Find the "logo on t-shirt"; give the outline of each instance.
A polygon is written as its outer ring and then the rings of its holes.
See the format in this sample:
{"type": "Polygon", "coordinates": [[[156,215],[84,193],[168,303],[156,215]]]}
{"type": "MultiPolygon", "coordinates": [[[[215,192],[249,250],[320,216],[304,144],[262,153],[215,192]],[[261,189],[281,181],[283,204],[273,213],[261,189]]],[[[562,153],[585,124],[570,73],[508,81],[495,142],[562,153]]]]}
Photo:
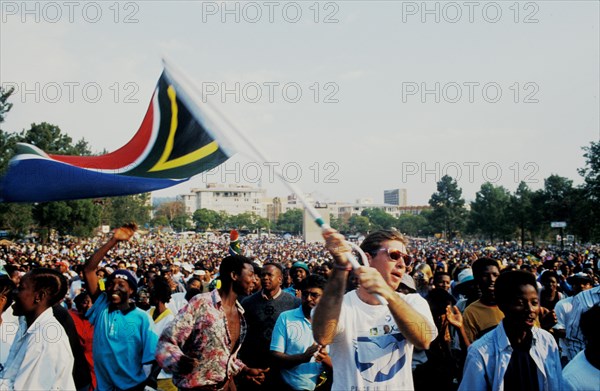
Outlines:
{"type": "Polygon", "coordinates": [[[407,341],[403,335],[399,333],[395,326],[384,325],[369,329],[368,336],[361,336],[357,338],[355,348],[355,362],[362,378],[369,383],[378,383],[385,382],[391,379],[399,373],[406,363],[405,346],[407,341]]]}

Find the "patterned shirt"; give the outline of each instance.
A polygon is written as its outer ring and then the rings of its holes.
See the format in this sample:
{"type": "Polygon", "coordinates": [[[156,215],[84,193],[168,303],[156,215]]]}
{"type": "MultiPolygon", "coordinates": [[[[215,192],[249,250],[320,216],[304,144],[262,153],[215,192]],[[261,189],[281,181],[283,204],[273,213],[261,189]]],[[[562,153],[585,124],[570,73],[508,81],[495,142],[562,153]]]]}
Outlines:
{"type": "Polygon", "coordinates": [[[181,309],[175,319],[165,328],[160,337],[156,352],[156,359],[162,368],[173,373],[173,383],[180,388],[191,388],[207,386],[223,387],[228,380],[239,373],[246,366],[236,356],[245,337],[247,328],[241,305],[236,300],[236,305],[240,318],[240,337],[232,352],[230,348],[231,341],[225,313],[220,295],[215,291],[194,296],[185,307],[181,309]],[[178,374],[178,362],[183,355],[197,359],[201,364],[191,372],[186,374],[178,374]]]}

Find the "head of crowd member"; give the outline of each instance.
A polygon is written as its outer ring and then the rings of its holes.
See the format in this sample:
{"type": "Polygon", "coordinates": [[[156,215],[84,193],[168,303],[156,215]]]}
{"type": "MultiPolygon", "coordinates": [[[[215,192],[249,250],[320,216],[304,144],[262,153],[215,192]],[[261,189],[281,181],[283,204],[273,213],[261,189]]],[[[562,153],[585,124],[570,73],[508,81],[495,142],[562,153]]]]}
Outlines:
{"type": "Polygon", "coordinates": [[[543,288],[544,293],[549,294],[556,294],[559,284],[559,278],[556,272],[552,270],[545,270],[541,275],[539,280],[543,288]]]}
{"type": "Polygon", "coordinates": [[[68,290],[68,284],[66,279],[60,271],[54,269],[44,268],[36,268],[25,274],[22,278],[14,298],[13,313],[16,316],[23,316],[29,326],[47,309],[59,303],[65,296],[68,290]]]}
{"type": "Polygon", "coordinates": [[[165,304],[169,302],[171,298],[171,287],[169,281],[165,277],[161,276],[156,276],[153,280],[152,288],[150,290],[150,304],[153,306],[158,307],[159,303],[165,304]]]}
{"type": "Polygon", "coordinates": [[[129,301],[137,291],[137,282],[133,275],[128,271],[124,269],[118,269],[107,278],[106,287],[107,296],[111,306],[117,309],[125,309],[129,307],[129,301]]]}
{"type": "Polygon", "coordinates": [[[360,248],[366,253],[370,266],[378,270],[384,280],[393,290],[397,290],[401,282],[407,266],[411,261],[408,255],[407,248],[408,241],[400,232],[393,230],[379,230],[368,235],[361,244],[360,248]]]}
{"type": "Polygon", "coordinates": [[[127,269],[135,276],[136,275],[138,270],[138,266],[136,262],[132,262],[127,265],[127,269]]]}
{"type": "Polygon", "coordinates": [[[166,278],[170,278],[171,276],[171,268],[167,265],[162,265],[159,270],[160,270],[160,275],[166,277],[166,278]]]}
{"type": "Polygon", "coordinates": [[[137,294],[136,306],[141,309],[145,311],[146,311],[151,308],[150,301],[150,295],[147,287],[144,287],[139,290],[137,294]]]}
{"type": "Polygon", "coordinates": [[[321,272],[323,276],[327,279],[330,277],[333,271],[333,263],[330,261],[326,261],[321,264],[321,272]]]}
{"type": "Polygon", "coordinates": [[[255,281],[254,280],[255,287],[254,285],[253,293],[260,291],[262,288],[261,275],[262,277],[262,269],[260,265],[256,262],[252,262],[252,264],[254,269],[255,281]]]}
{"type": "Polygon", "coordinates": [[[107,273],[105,269],[103,268],[99,268],[96,272],[98,279],[103,280],[106,278],[107,273]]]}
{"type": "Polygon", "coordinates": [[[238,296],[249,295],[254,287],[254,270],[250,259],[244,256],[238,255],[234,255],[226,257],[222,261],[219,270],[220,288],[219,292],[228,292],[232,291],[238,296]]]}
{"type": "Polygon", "coordinates": [[[278,293],[281,288],[282,284],[283,276],[283,269],[280,264],[272,263],[267,263],[262,268],[260,277],[262,289],[267,296],[272,297],[278,293]]]}
{"type": "Polygon", "coordinates": [[[414,268],[412,276],[414,280],[416,285],[417,291],[424,292],[429,290],[430,286],[429,282],[433,275],[430,266],[426,263],[420,263],[414,268]]]}
{"type": "Polygon", "coordinates": [[[532,328],[538,316],[540,309],[540,302],[537,290],[537,282],[535,276],[528,272],[517,270],[500,274],[500,275],[495,281],[495,298],[499,309],[503,312],[505,317],[503,321],[506,329],[517,333],[526,331],[532,328]]]}
{"type": "Polygon", "coordinates": [[[463,295],[467,300],[468,304],[469,304],[478,299],[480,295],[479,288],[474,279],[472,270],[470,267],[464,269],[458,273],[457,282],[452,292],[456,295],[463,295]]]}
{"type": "Polygon", "coordinates": [[[180,270],[181,263],[179,261],[176,261],[170,266],[170,270],[172,275],[176,275],[179,274],[180,270]]]}
{"type": "Polygon", "coordinates": [[[572,287],[574,295],[581,292],[593,288],[593,280],[589,275],[585,273],[580,272],[568,277],[567,281],[572,287]]]}
{"type": "Polygon", "coordinates": [[[327,281],[324,277],[316,274],[311,274],[305,281],[304,286],[302,290],[302,310],[306,318],[311,318],[311,313],[312,309],[316,307],[322,297],[324,288],[327,281]]]}
{"type": "Polygon", "coordinates": [[[84,291],[83,291],[75,297],[73,301],[74,301],[75,307],[79,315],[79,316],[83,318],[87,312],[91,307],[93,303],[91,298],[88,292],[84,291]]]}
{"type": "Polygon", "coordinates": [[[472,267],[474,280],[478,286],[481,293],[480,301],[486,305],[493,305],[496,303],[495,296],[495,283],[500,274],[500,269],[498,261],[487,257],[482,257],[473,262],[472,267]]]}
{"type": "Polygon", "coordinates": [[[193,276],[187,281],[186,286],[186,290],[196,289],[201,290],[202,288],[202,280],[197,276],[193,276]]]}
{"type": "Polygon", "coordinates": [[[414,280],[408,273],[404,273],[402,280],[399,286],[398,291],[406,295],[416,293],[416,285],[414,280]]]}
{"type": "Polygon", "coordinates": [[[443,271],[439,271],[434,274],[433,281],[433,287],[436,289],[442,289],[448,292],[449,292],[451,285],[451,277],[449,273],[443,271]]]}
{"type": "Polygon", "coordinates": [[[69,267],[66,261],[59,261],[55,263],[55,265],[57,270],[64,274],[68,272],[69,268],[69,267]]]}
{"type": "Polygon", "coordinates": [[[127,270],[127,263],[125,261],[121,260],[117,263],[117,270],[127,270]]]}
{"type": "Polygon", "coordinates": [[[308,266],[305,262],[297,261],[292,264],[290,271],[290,276],[292,279],[293,284],[296,289],[302,289],[303,280],[307,278],[310,274],[308,266]]]}
{"type": "Polygon", "coordinates": [[[8,264],[4,266],[8,276],[13,282],[16,286],[18,286],[20,282],[21,277],[21,273],[17,267],[13,265],[8,264]]]}
{"type": "Polygon", "coordinates": [[[585,355],[589,362],[594,362],[598,364],[600,360],[600,333],[597,332],[597,328],[600,323],[600,305],[595,305],[582,314],[580,320],[580,329],[585,338],[586,342],[585,355]]]}
{"type": "Polygon", "coordinates": [[[291,286],[292,284],[292,279],[290,274],[290,270],[289,268],[285,268],[283,269],[282,286],[283,288],[287,288],[291,286]]]}
{"type": "Polygon", "coordinates": [[[571,265],[569,263],[565,263],[560,266],[560,270],[563,276],[566,278],[570,276],[572,271],[571,265]]]}
{"type": "MultiPolygon", "coordinates": [[[[5,310],[10,307],[13,302],[13,291],[15,290],[16,286],[12,279],[7,275],[0,275],[0,315],[1,315],[5,310]]],[[[0,317],[0,325],[2,322],[2,318],[0,317]]]]}

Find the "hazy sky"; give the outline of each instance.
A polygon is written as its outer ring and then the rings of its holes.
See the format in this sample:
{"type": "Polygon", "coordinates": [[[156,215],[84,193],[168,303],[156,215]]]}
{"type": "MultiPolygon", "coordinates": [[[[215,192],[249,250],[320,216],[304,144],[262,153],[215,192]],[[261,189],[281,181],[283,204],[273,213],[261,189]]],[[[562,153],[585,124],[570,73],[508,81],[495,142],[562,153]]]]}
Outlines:
{"type": "MultiPolygon", "coordinates": [[[[57,125],[76,140],[85,137],[94,151],[118,149],[136,133],[162,69],[161,58],[163,54],[193,78],[206,97],[264,150],[306,192],[316,192],[318,199],[349,201],[368,196],[381,203],[384,189],[408,188],[409,204],[426,204],[438,180],[446,173],[458,179],[465,198],[470,201],[486,179],[513,191],[522,179],[536,190],[550,174],[560,174],[582,183],[576,169],[584,165],[581,147],[599,139],[600,2],[596,1],[473,2],[313,1],[202,2],[198,1],[44,2],[1,1],[0,82],[18,87],[3,130],[18,131],[43,121],[57,125]]],[[[187,184],[154,193],[158,196],[177,195],[210,182],[261,183],[271,196],[288,194],[270,175],[267,167],[236,156],[215,172],[191,179],[187,184]]]]}

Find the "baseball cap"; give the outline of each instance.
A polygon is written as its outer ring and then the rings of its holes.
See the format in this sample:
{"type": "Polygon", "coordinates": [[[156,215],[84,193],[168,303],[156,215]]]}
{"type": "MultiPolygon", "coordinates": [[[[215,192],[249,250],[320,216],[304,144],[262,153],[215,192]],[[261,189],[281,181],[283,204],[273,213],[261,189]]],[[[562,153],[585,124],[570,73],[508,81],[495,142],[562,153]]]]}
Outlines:
{"type": "Polygon", "coordinates": [[[401,281],[401,285],[405,285],[408,288],[414,292],[416,292],[416,286],[414,280],[408,273],[404,273],[404,274],[401,281]]]}
{"type": "Polygon", "coordinates": [[[137,281],[134,277],[129,271],[121,269],[118,269],[107,278],[107,285],[110,285],[114,279],[118,278],[121,279],[126,280],[131,288],[135,291],[137,291],[137,281]]]}

